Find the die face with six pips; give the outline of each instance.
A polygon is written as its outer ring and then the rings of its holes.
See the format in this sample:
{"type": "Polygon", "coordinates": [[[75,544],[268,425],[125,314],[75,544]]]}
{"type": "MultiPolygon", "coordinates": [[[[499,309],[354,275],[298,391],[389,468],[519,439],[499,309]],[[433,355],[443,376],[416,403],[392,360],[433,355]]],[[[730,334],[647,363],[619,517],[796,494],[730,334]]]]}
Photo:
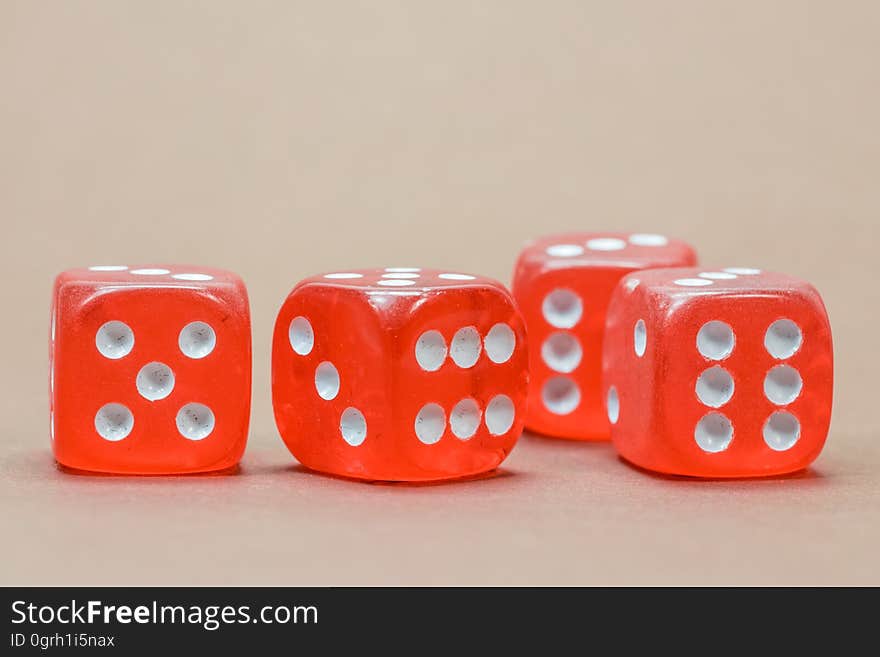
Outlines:
{"type": "Polygon", "coordinates": [[[147,266],[101,266],[65,271],[55,279],[51,313],[50,356],[50,435],[56,460],[67,467],[98,472],[138,474],[178,474],[221,470],[237,464],[244,450],[249,422],[251,383],[251,341],[248,296],[241,278],[229,272],[210,268],[175,265],[147,266]]]}
{"type": "Polygon", "coordinates": [[[278,313],[273,340],[272,369],[273,402],[278,430],[294,456],[305,466],[322,472],[362,479],[405,481],[426,481],[469,476],[494,469],[505,459],[522,431],[528,374],[526,337],[522,319],[506,288],[493,280],[464,274],[416,268],[390,268],[331,273],[306,279],[295,287],[278,313]]]}
{"type": "Polygon", "coordinates": [[[705,477],[742,477],[782,474],[806,468],[821,451],[827,435],[832,407],[833,357],[831,331],[824,304],[812,285],[792,277],[746,268],[721,269],[661,269],[632,273],[616,288],[609,307],[603,366],[603,389],[615,447],[624,458],[641,467],[666,473],[705,477]]]}
{"type": "Polygon", "coordinates": [[[688,244],[661,235],[637,233],[571,233],[544,237],[531,243],[521,252],[514,273],[513,292],[528,326],[531,382],[526,426],[533,431],[558,437],[574,439],[609,439],[609,428],[604,409],[601,386],[601,366],[607,306],[612,293],[621,278],[632,271],[656,267],[678,267],[696,264],[695,252],[688,244]]]}

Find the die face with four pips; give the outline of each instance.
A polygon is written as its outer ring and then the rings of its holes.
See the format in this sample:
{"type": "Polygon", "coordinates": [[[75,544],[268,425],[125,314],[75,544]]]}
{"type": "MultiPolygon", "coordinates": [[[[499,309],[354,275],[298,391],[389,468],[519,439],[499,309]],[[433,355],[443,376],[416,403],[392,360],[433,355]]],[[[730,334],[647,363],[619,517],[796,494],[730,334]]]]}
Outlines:
{"type": "Polygon", "coordinates": [[[50,359],[50,435],[56,460],[62,465],[81,470],[127,474],[180,474],[221,470],[237,464],[243,452],[248,433],[251,387],[251,339],[248,297],[243,281],[233,273],[211,268],[174,265],[96,266],[63,272],[55,279],[51,312],[50,359]]]}
{"type": "Polygon", "coordinates": [[[665,473],[703,477],[744,477],[783,474],[806,468],[820,453],[828,432],[832,402],[833,356],[831,331],[825,307],[817,291],[809,284],[793,277],[734,266],[726,269],[658,269],[630,274],[617,286],[609,307],[603,366],[603,386],[614,445],[623,458],[641,467],[665,473]]]}
{"type": "Polygon", "coordinates": [[[273,403],[278,430],[293,455],[306,467],[335,475],[371,480],[426,481],[470,476],[495,469],[510,452],[522,430],[528,378],[526,334],[523,321],[508,291],[498,282],[485,278],[439,270],[400,267],[324,274],[304,280],[293,289],[278,314],[273,341],[272,366],[273,403]]]}
{"type": "Polygon", "coordinates": [[[655,234],[601,233],[572,233],[545,237],[529,244],[520,254],[514,274],[513,292],[528,326],[531,383],[526,426],[530,429],[543,434],[570,439],[609,439],[609,427],[604,408],[601,385],[602,354],[607,306],[612,293],[621,278],[632,271],[657,267],[680,267],[696,264],[695,251],[686,243],[655,234]]]}

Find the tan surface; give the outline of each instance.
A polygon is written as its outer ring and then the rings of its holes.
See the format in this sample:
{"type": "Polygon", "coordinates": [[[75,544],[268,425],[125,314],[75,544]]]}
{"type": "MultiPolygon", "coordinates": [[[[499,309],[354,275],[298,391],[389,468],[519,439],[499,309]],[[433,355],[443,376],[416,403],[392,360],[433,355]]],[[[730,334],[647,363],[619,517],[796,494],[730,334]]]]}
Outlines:
{"type": "Polygon", "coordinates": [[[0,208],[4,280],[2,407],[0,583],[56,583],[869,583],[880,584],[880,420],[877,415],[878,227],[880,220],[880,5],[873,2],[503,2],[444,3],[0,2],[0,208]],[[672,481],[645,475],[618,462],[607,445],[577,445],[525,438],[500,477],[487,481],[412,488],[356,484],[298,472],[276,434],[268,397],[268,345],[274,313],[293,282],[312,272],[336,268],[418,264],[479,271],[507,280],[518,246],[534,233],[579,228],[624,228],[666,232],[694,241],[707,264],[757,264],[813,280],[827,300],[837,341],[837,394],[830,443],[811,473],[796,479],[729,483],[672,481]],[[118,479],[63,475],[54,469],[48,448],[45,389],[47,307],[51,278],[60,268],[105,262],[180,261],[224,266],[243,274],[252,295],[255,337],[255,386],[251,442],[239,476],[184,479],[118,479]]]}

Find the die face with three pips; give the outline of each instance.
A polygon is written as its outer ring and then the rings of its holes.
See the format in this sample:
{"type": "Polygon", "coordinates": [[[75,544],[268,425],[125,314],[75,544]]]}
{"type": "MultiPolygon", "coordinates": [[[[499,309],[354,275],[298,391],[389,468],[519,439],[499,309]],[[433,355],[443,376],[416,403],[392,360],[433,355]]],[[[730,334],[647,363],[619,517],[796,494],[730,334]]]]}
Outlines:
{"type": "Polygon", "coordinates": [[[603,387],[614,446],[625,459],[641,467],[665,473],[704,477],[743,477],[782,474],[806,468],[821,451],[827,435],[832,407],[833,355],[831,331],[824,304],[812,285],[792,277],[746,268],[721,269],[658,269],[631,274],[616,288],[609,307],[603,365],[603,387]]]}
{"type": "Polygon", "coordinates": [[[389,268],[329,273],[304,280],[293,289],[277,316],[272,347],[272,389],[276,424],[291,453],[306,467],[335,475],[371,480],[426,481],[463,477],[493,470],[505,459],[522,431],[528,378],[526,334],[521,316],[505,287],[490,279],[457,273],[415,268],[389,268]]]}
{"type": "Polygon", "coordinates": [[[678,267],[696,264],[694,249],[686,243],[656,234],[634,233],[570,233],[544,237],[531,243],[520,253],[514,273],[513,294],[525,318],[529,335],[529,364],[531,380],[526,426],[533,431],[556,437],[584,440],[609,438],[609,426],[605,414],[601,382],[601,368],[607,306],[613,291],[622,277],[636,270],[657,267],[678,267]]]}
{"type": "Polygon", "coordinates": [[[180,474],[221,470],[237,464],[244,450],[249,422],[251,383],[251,341],[248,296],[241,278],[229,272],[211,268],[174,265],[101,266],[65,271],[56,278],[53,291],[50,337],[50,435],[56,460],[64,466],[87,471],[133,474],[180,474]]]}

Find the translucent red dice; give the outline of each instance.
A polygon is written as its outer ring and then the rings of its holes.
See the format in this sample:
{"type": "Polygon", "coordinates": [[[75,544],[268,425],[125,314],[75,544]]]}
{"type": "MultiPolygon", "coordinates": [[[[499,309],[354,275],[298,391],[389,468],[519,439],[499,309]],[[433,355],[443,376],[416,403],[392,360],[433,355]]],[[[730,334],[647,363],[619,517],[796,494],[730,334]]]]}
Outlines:
{"type": "Polygon", "coordinates": [[[101,266],[65,271],[55,279],[51,315],[50,358],[50,433],[55,458],[64,466],[89,471],[136,474],[177,474],[222,470],[237,464],[246,445],[251,396],[251,340],[248,296],[241,278],[227,271],[198,267],[168,265],[139,267],[101,266]]]}
{"type": "Polygon", "coordinates": [[[607,306],[613,290],[622,277],[635,270],[657,267],[678,267],[696,264],[694,249],[685,243],[655,234],[576,233],[545,237],[530,243],[520,254],[514,274],[513,292],[528,326],[531,381],[526,425],[532,430],[543,434],[572,439],[609,439],[609,430],[601,389],[601,358],[607,306]]]}
{"type": "Polygon", "coordinates": [[[743,477],[783,474],[806,468],[819,454],[826,439],[831,415],[833,367],[832,336],[825,308],[817,291],[808,283],[788,276],[739,267],[715,271],[697,269],[651,270],[629,275],[616,289],[609,307],[603,364],[605,393],[614,446],[625,459],[645,469],[674,474],[704,477],[743,477]]]}
{"type": "Polygon", "coordinates": [[[425,481],[467,476],[492,470],[504,460],[522,431],[527,383],[527,351],[523,321],[509,293],[496,281],[464,274],[413,268],[393,268],[324,274],[304,280],[293,289],[278,314],[273,339],[272,368],[273,403],[278,430],[289,449],[304,466],[326,473],[369,480],[425,481]]]}

